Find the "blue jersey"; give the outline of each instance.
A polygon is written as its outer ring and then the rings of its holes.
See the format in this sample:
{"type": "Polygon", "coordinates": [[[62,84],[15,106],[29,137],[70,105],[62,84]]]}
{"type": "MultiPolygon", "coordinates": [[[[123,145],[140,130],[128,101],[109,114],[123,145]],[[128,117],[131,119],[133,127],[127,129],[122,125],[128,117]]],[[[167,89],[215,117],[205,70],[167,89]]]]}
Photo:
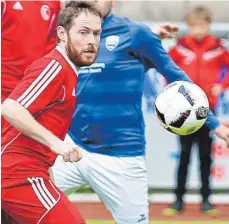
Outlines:
{"type": "MultiPolygon", "coordinates": [[[[178,80],[185,80],[190,81],[184,72],[176,65],[163,48],[159,39],[147,26],[112,14],[104,20],[99,51],[96,62],[91,67],[84,67],[80,69],[77,91],[77,104],[69,132],[75,143],[79,144],[87,150],[92,152],[121,157],[144,155],[145,151],[144,121],[142,111],[142,99],[144,79],[146,71],[150,68],[155,68],[165,77],[168,82],[172,82],[178,80]]],[[[220,124],[211,114],[207,123],[213,128],[220,124]]]]}

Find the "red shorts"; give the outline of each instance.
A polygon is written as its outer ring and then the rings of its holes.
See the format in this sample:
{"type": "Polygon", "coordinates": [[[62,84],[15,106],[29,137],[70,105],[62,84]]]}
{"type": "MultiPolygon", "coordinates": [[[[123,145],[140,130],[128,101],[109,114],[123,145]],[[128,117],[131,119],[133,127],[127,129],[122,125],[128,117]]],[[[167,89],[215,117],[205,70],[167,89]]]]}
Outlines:
{"type": "MultiPolygon", "coordinates": [[[[15,220],[19,224],[84,224],[86,223],[76,208],[60,190],[49,180],[45,180],[40,177],[32,177],[25,180],[23,184],[20,179],[20,185],[12,187],[6,188],[2,188],[2,210],[15,220]]],[[[8,180],[2,180],[5,182],[8,180]]]]}

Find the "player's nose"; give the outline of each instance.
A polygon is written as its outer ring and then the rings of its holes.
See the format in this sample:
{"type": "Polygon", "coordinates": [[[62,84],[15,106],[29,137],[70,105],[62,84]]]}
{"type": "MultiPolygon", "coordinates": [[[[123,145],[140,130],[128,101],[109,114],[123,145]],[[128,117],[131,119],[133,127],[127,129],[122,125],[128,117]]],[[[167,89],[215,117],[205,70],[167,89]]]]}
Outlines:
{"type": "Polygon", "coordinates": [[[88,44],[90,44],[95,45],[97,40],[96,39],[95,35],[92,33],[91,33],[88,38],[88,44]]]}

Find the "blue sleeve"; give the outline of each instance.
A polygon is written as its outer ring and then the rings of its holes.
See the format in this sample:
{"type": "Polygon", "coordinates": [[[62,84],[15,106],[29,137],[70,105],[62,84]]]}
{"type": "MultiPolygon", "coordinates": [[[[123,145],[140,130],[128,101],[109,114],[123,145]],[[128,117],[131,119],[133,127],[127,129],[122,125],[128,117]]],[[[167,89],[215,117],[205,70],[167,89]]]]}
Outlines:
{"type": "MultiPolygon", "coordinates": [[[[183,70],[180,69],[167,53],[162,46],[161,41],[156,34],[152,33],[150,28],[142,24],[142,25],[131,26],[132,42],[132,48],[133,54],[137,56],[145,65],[147,70],[148,69],[153,67],[156,68],[159,73],[162,74],[169,83],[176,81],[187,81],[191,82],[190,78],[186,74],[183,70]]],[[[221,123],[216,118],[210,110],[206,124],[211,130],[213,130],[218,127],[221,123]]]]}

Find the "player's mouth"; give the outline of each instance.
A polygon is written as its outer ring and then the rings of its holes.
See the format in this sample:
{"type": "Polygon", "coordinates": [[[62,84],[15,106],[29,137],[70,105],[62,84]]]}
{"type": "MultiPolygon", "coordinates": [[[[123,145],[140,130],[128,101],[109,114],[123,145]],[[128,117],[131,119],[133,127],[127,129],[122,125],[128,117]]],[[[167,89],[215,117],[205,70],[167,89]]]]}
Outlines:
{"type": "Polygon", "coordinates": [[[83,53],[89,56],[95,55],[96,53],[96,52],[92,50],[87,50],[89,51],[84,51],[83,53]]]}

